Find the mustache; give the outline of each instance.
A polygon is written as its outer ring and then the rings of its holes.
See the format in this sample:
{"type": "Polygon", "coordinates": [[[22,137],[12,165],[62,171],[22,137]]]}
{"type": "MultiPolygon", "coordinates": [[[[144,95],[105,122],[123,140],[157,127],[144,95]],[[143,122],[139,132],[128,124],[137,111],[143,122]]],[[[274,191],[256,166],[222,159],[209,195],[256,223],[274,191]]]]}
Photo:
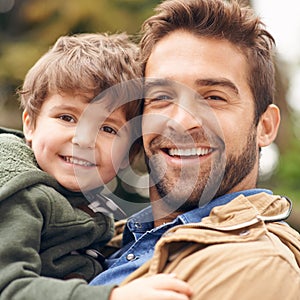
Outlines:
{"type": "Polygon", "coordinates": [[[224,148],[224,142],[222,138],[208,129],[204,130],[203,129],[195,130],[189,133],[179,133],[174,130],[170,129],[165,129],[153,140],[151,141],[150,146],[157,148],[166,148],[173,147],[177,145],[183,146],[186,145],[190,146],[197,145],[197,146],[205,144],[205,145],[209,145],[213,147],[219,147],[224,148]]]}

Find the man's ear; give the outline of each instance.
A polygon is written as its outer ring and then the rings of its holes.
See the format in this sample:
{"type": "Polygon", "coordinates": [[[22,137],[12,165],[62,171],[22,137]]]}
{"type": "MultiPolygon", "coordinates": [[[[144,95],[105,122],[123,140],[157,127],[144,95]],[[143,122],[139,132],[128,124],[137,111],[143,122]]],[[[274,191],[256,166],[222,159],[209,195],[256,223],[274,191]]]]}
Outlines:
{"type": "Polygon", "coordinates": [[[270,145],[275,139],[276,138],[280,122],[280,111],[279,109],[276,105],[272,104],[270,105],[269,105],[267,109],[260,118],[257,131],[258,146],[260,147],[264,147],[270,145]]]}
{"type": "Polygon", "coordinates": [[[31,119],[27,111],[25,110],[24,110],[22,115],[23,127],[23,131],[26,141],[30,143],[31,141],[32,143],[33,128],[33,124],[31,119]]]}

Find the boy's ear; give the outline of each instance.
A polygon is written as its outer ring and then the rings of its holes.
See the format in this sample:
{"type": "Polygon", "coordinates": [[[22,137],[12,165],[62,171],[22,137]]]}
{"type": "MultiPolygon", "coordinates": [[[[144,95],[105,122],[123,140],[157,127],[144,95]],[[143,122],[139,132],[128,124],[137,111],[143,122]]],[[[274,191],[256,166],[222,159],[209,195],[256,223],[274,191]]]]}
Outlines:
{"type": "Polygon", "coordinates": [[[264,147],[270,145],[275,139],[276,138],[280,122],[280,113],[279,109],[276,105],[272,104],[270,105],[269,105],[267,109],[260,118],[257,131],[258,146],[260,147],[264,147]]]}
{"type": "Polygon", "coordinates": [[[25,138],[27,142],[31,142],[32,141],[33,129],[32,121],[27,111],[25,110],[24,109],[22,116],[23,127],[23,131],[25,138]]]}

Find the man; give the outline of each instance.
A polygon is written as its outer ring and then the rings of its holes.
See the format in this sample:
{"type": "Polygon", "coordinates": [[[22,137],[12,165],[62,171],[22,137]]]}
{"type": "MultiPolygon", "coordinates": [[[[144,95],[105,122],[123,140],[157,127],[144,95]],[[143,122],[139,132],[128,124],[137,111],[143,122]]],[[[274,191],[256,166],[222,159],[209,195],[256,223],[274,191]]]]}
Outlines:
{"type": "Polygon", "coordinates": [[[129,218],[124,231],[122,248],[109,259],[109,269],[96,278],[92,284],[120,282],[129,274],[151,258],[149,262],[130,276],[127,281],[140,276],[163,272],[174,273],[191,284],[194,291],[192,299],[300,299],[300,235],[283,222],[290,212],[290,203],[286,198],[272,195],[272,191],[257,189],[260,148],[268,145],[275,140],[280,120],[279,109],[273,104],[274,92],[274,68],[272,60],[273,39],[251,9],[239,6],[236,1],[210,0],[167,0],[158,6],[155,15],[146,20],[141,45],[145,79],[145,97],[142,128],[145,153],[150,176],[150,207],[129,218]]]}

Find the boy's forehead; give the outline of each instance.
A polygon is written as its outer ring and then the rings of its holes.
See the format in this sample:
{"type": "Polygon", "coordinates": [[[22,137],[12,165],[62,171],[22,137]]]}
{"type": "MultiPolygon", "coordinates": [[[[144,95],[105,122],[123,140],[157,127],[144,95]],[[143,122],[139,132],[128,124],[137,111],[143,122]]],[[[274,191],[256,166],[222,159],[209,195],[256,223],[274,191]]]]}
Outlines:
{"type": "MultiPolygon", "coordinates": [[[[58,92],[53,92],[48,95],[47,99],[51,100],[52,99],[62,99],[66,100],[72,105],[72,99],[77,102],[79,98],[81,103],[86,104],[96,110],[100,109],[107,112],[112,113],[113,111],[120,110],[125,113],[126,111],[126,106],[128,101],[122,101],[118,99],[112,95],[108,94],[97,94],[96,96],[92,93],[68,91],[56,91],[58,92]],[[56,95],[60,98],[55,97],[56,95]]],[[[64,103],[67,104],[69,103],[64,103]]]]}
{"type": "Polygon", "coordinates": [[[94,94],[92,93],[83,92],[77,91],[79,92],[74,92],[70,93],[74,96],[78,96],[81,97],[82,101],[86,103],[90,103],[94,98],[94,94]]]}
{"type": "Polygon", "coordinates": [[[106,92],[104,92],[97,95],[90,101],[91,104],[102,108],[111,113],[112,112],[120,109],[124,112],[126,111],[126,107],[129,103],[130,101],[119,95],[114,94],[113,92],[109,92],[109,90],[106,92]]]}
{"type": "Polygon", "coordinates": [[[89,103],[93,100],[95,96],[93,93],[89,92],[78,91],[68,90],[54,90],[49,93],[49,97],[47,98],[57,95],[59,95],[67,99],[82,99],[80,100],[84,103],[89,103]]]}

